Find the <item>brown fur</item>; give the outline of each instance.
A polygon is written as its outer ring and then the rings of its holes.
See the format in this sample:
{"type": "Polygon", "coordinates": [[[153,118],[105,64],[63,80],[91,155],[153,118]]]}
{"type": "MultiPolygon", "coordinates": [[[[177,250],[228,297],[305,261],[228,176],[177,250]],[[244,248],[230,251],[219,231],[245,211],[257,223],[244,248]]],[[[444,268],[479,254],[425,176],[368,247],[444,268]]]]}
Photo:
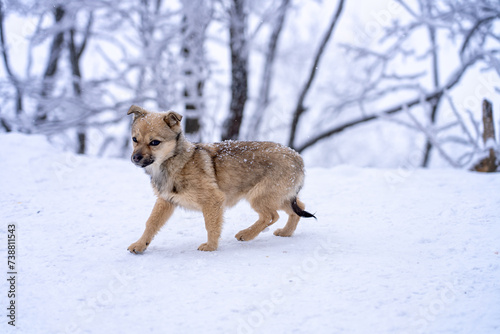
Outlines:
{"type": "Polygon", "coordinates": [[[259,215],[259,219],[252,226],[237,233],[236,238],[242,241],[252,240],[263,230],[277,221],[279,217],[277,210],[284,210],[289,216],[288,221],[284,228],[275,230],[274,235],[288,237],[293,234],[303,211],[296,213],[291,204],[296,200],[296,210],[305,208],[304,204],[296,198],[304,182],[304,164],[299,154],[287,147],[272,142],[246,142],[228,141],[210,144],[196,144],[188,142],[183,135],[180,123],[182,116],[174,112],[162,113],[153,113],[132,105],[127,114],[134,114],[132,133],[134,140],[133,163],[144,168],[151,177],[151,183],[157,197],[157,201],[147,222],[145,231],[138,241],[129,246],[128,250],[134,253],[143,252],[156,234],[172,214],[176,206],[202,211],[209,241],[200,245],[198,249],[204,251],[213,251],[217,249],[222,227],[224,207],[231,207],[244,197],[259,215]]]}

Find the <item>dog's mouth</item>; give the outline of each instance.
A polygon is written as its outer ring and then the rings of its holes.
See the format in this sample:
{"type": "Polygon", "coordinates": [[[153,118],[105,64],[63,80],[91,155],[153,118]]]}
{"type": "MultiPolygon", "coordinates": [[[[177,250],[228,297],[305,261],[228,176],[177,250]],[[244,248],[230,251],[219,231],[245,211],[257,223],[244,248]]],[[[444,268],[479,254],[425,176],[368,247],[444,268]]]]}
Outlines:
{"type": "Polygon", "coordinates": [[[150,165],[155,161],[153,160],[146,160],[148,161],[144,161],[138,164],[137,165],[142,168],[144,168],[150,165]]]}
{"type": "Polygon", "coordinates": [[[134,155],[131,160],[135,165],[139,167],[144,168],[150,165],[154,162],[154,159],[152,158],[148,158],[135,155],[134,155]]]}

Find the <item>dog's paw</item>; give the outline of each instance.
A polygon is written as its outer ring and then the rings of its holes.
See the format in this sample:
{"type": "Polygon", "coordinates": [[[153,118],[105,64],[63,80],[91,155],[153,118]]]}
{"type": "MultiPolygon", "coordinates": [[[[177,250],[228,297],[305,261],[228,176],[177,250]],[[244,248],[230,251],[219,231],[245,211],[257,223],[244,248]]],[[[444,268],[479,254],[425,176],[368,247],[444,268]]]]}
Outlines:
{"type": "Polygon", "coordinates": [[[203,251],[213,251],[217,250],[217,246],[209,245],[208,243],[205,243],[201,244],[198,248],[198,250],[203,251]]]}
{"type": "Polygon", "coordinates": [[[138,254],[144,252],[147,247],[148,247],[149,243],[144,242],[140,241],[137,241],[129,246],[128,249],[131,253],[138,254]]]}
{"type": "Polygon", "coordinates": [[[274,233],[275,236],[287,237],[291,237],[293,233],[294,232],[290,233],[290,232],[285,230],[285,229],[280,228],[274,231],[274,233]]]}
{"type": "Polygon", "coordinates": [[[249,228],[238,232],[235,236],[235,238],[240,241],[249,241],[255,238],[258,234],[258,232],[256,235],[255,231],[249,228]]]}

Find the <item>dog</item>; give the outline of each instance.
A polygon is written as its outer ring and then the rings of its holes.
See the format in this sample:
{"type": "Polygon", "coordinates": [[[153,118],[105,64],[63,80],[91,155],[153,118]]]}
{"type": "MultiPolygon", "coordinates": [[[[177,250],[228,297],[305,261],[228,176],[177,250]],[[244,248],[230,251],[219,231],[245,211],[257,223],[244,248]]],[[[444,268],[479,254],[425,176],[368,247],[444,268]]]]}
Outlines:
{"type": "Polygon", "coordinates": [[[151,184],[157,199],[146,225],[145,231],[138,241],[128,247],[129,251],[136,254],[146,250],[153,238],[170,217],[177,206],[202,212],[207,232],[207,242],[200,245],[198,251],[213,251],[217,250],[223,222],[224,208],[233,206],[242,199],[246,199],[259,216],[257,222],[236,234],[236,239],[242,241],[252,240],[267,227],[275,223],[279,217],[277,210],[284,210],[289,216],[286,225],[273,233],[277,236],[289,237],[293,234],[301,217],[316,217],[305,210],[305,206],[297,197],[304,182],[304,163],[299,154],[290,148],[271,142],[239,141],[226,141],[211,144],[191,143],[185,138],[181,126],[182,116],[175,112],[151,112],[132,104],[126,115],[133,114],[132,129],[133,152],[131,158],[134,164],[144,169],[151,178],[151,184]]]}

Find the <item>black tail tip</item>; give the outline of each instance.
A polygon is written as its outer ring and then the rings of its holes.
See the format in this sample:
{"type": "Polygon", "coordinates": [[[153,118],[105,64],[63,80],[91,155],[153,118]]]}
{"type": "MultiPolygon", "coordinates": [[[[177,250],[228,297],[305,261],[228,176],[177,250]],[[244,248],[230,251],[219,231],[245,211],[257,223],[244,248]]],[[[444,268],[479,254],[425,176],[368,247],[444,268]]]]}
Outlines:
{"type": "Polygon", "coordinates": [[[317,220],[317,217],[313,214],[301,209],[298,205],[295,198],[291,203],[292,208],[293,210],[298,216],[306,218],[313,218],[317,220]]]}
{"type": "Polygon", "coordinates": [[[302,214],[301,217],[308,218],[313,218],[317,220],[317,217],[313,214],[310,213],[306,211],[302,211],[303,216],[302,214]]]}

